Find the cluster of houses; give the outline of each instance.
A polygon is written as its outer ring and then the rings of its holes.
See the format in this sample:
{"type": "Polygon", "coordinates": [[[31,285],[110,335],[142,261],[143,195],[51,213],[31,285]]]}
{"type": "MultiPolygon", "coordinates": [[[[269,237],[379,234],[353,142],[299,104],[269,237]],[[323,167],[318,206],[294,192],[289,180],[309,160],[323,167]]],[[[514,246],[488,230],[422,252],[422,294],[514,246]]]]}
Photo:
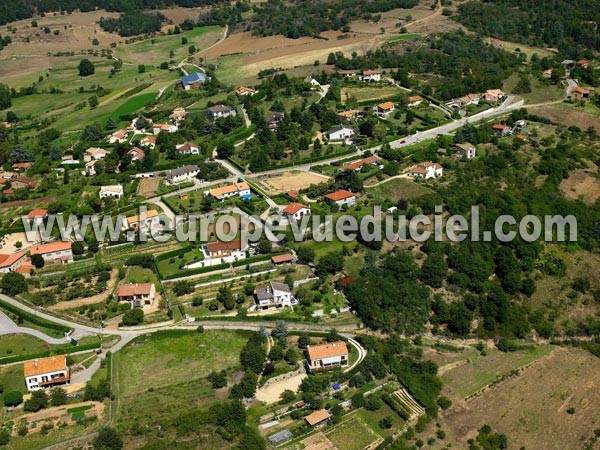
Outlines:
{"type": "Polygon", "coordinates": [[[364,82],[380,82],[382,79],[382,71],[379,69],[372,70],[365,70],[360,73],[354,70],[340,70],[337,72],[347,78],[357,78],[364,82]]]}
{"type": "MultiPolygon", "coordinates": [[[[326,203],[340,207],[344,206],[349,207],[354,206],[356,202],[356,194],[346,190],[337,190],[337,191],[324,195],[323,198],[326,203]]],[[[294,221],[301,220],[302,218],[311,214],[311,207],[295,201],[292,202],[282,209],[282,215],[290,221],[294,221]]]]}
{"type": "Polygon", "coordinates": [[[31,168],[32,164],[31,162],[20,162],[12,164],[12,171],[5,171],[0,169],[0,186],[3,195],[9,197],[15,194],[15,190],[22,189],[34,190],[41,184],[38,180],[24,175],[23,172],[31,168]]]}
{"type": "MultiPolygon", "coordinates": [[[[41,256],[47,265],[54,264],[65,264],[73,262],[72,243],[69,241],[54,241],[30,246],[9,254],[0,254],[0,273],[17,272],[25,275],[29,275],[34,267],[31,262],[31,258],[36,255],[41,256]]],[[[42,220],[41,216],[32,216],[31,221],[42,220]]]]}
{"type": "Polygon", "coordinates": [[[472,93],[466,95],[462,97],[453,99],[446,103],[447,107],[460,109],[470,105],[477,105],[482,99],[487,102],[494,103],[506,97],[506,94],[502,90],[498,89],[491,89],[482,94],[472,93]]]}

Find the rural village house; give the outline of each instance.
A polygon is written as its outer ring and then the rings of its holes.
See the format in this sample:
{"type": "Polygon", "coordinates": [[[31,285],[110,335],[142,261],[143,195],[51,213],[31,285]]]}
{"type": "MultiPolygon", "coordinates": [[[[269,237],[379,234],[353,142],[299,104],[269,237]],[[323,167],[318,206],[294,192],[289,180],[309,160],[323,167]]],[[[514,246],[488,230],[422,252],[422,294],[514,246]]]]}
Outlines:
{"type": "Polygon", "coordinates": [[[223,200],[231,197],[236,195],[243,199],[247,198],[251,198],[251,192],[249,186],[247,182],[241,182],[239,183],[235,183],[231,185],[221,187],[212,189],[207,192],[213,197],[218,200],[223,200]]]}
{"type": "Polygon", "coordinates": [[[284,215],[290,220],[298,220],[305,216],[311,214],[311,208],[300,203],[293,202],[286,206],[283,210],[284,215]]]}
{"type": "Polygon", "coordinates": [[[463,157],[467,159],[471,159],[475,157],[476,155],[476,148],[473,144],[466,142],[464,143],[457,144],[455,145],[456,151],[456,155],[460,157],[463,157]]]}
{"type": "Polygon", "coordinates": [[[208,108],[207,111],[210,117],[213,121],[216,120],[236,115],[236,111],[228,106],[220,104],[208,108]]]}
{"type": "Polygon", "coordinates": [[[31,247],[29,250],[30,256],[41,255],[46,263],[57,263],[64,264],[73,262],[72,243],[69,241],[56,241],[31,247]]]}
{"type": "Polygon", "coordinates": [[[198,174],[200,169],[197,165],[190,165],[174,169],[167,172],[167,181],[172,184],[177,184],[186,181],[190,181],[194,179],[198,174]]]}
{"type": "Polygon", "coordinates": [[[153,304],[156,292],[155,285],[152,283],[131,283],[127,284],[119,285],[117,296],[120,302],[130,302],[132,310],[135,307],[151,306],[153,304]]]}
{"type": "Polygon", "coordinates": [[[25,362],[23,367],[26,386],[28,391],[34,391],[43,388],[49,388],[70,383],[70,371],[67,365],[67,359],[66,355],[59,355],[43,358],[38,358],[25,362]]]}
{"type": "Polygon", "coordinates": [[[309,345],[306,350],[307,356],[306,362],[307,366],[310,371],[316,371],[339,367],[347,367],[349,363],[349,354],[347,346],[344,340],[316,345],[309,345]]]}
{"type": "Polygon", "coordinates": [[[102,186],[99,192],[100,199],[105,199],[103,198],[111,197],[116,199],[120,199],[124,194],[123,185],[110,185],[108,186],[102,186]]]}
{"type": "Polygon", "coordinates": [[[324,197],[325,201],[331,204],[335,204],[340,207],[345,205],[348,206],[353,206],[356,201],[356,195],[346,190],[339,190],[332,193],[326,194],[324,197]]]}
{"type": "Polygon", "coordinates": [[[416,178],[422,178],[426,179],[442,177],[443,173],[443,168],[439,163],[427,162],[423,162],[411,168],[408,173],[412,176],[416,178]]]}
{"type": "Polygon", "coordinates": [[[256,304],[256,309],[261,310],[279,309],[285,307],[290,307],[298,302],[296,300],[292,295],[289,286],[284,283],[274,282],[272,281],[267,285],[256,288],[254,293],[256,304]]]}

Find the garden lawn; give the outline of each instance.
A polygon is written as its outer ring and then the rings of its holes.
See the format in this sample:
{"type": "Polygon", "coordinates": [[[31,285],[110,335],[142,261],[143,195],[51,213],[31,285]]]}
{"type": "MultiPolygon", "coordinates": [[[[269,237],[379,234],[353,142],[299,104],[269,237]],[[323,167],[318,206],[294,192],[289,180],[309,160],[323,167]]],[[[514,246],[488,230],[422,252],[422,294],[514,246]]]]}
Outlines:
{"type": "Polygon", "coordinates": [[[337,448],[347,450],[362,450],[381,437],[355,415],[352,418],[336,426],[331,432],[327,433],[327,438],[332,441],[337,448]]]}

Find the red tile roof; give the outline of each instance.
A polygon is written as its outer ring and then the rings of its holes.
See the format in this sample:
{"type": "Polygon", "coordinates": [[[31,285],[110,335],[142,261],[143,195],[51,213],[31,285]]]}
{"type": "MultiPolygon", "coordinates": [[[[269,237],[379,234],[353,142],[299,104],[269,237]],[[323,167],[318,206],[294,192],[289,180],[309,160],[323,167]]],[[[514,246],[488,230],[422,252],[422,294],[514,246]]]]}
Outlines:
{"type": "Polygon", "coordinates": [[[302,209],[310,209],[310,208],[304,205],[299,203],[293,202],[286,206],[283,211],[287,214],[291,214],[291,215],[295,214],[302,209]]]}
{"type": "Polygon", "coordinates": [[[27,361],[24,364],[24,376],[26,377],[40,375],[67,369],[66,355],[60,355],[45,358],[41,358],[27,361]]]}
{"type": "Polygon", "coordinates": [[[285,254],[272,256],[271,261],[275,264],[283,263],[287,262],[291,262],[294,260],[294,256],[292,254],[289,253],[285,254]]]}
{"type": "Polygon", "coordinates": [[[42,255],[48,253],[70,250],[73,244],[69,241],[56,241],[58,242],[53,242],[45,244],[38,245],[33,247],[29,250],[30,255],[34,255],[38,254],[42,255]]]}
{"type": "Polygon", "coordinates": [[[355,197],[355,194],[346,190],[338,190],[338,191],[328,194],[325,195],[325,199],[326,198],[330,200],[335,201],[343,200],[348,198],[355,197]]]}
{"type": "Polygon", "coordinates": [[[326,358],[330,358],[338,356],[348,355],[348,349],[344,341],[338,341],[317,345],[309,345],[307,348],[308,356],[311,361],[320,360],[326,358]]]}
{"type": "Polygon", "coordinates": [[[140,295],[150,295],[153,285],[152,283],[140,283],[142,284],[134,283],[130,283],[119,286],[118,293],[118,297],[128,297],[140,295]]]}
{"type": "Polygon", "coordinates": [[[38,208],[34,208],[28,215],[28,219],[43,218],[47,216],[47,210],[38,208]]]}

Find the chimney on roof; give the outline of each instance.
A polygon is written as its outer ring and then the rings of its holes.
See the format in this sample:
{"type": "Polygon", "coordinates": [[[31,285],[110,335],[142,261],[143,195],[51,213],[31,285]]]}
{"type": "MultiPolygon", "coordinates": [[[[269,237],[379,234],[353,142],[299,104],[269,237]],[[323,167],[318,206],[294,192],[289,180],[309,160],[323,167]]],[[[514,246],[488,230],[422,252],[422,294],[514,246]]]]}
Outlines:
{"type": "Polygon", "coordinates": [[[38,358],[34,359],[34,367],[36,367],[37,369],[38,365],[38,359],[36,359],[38,358]]]}

